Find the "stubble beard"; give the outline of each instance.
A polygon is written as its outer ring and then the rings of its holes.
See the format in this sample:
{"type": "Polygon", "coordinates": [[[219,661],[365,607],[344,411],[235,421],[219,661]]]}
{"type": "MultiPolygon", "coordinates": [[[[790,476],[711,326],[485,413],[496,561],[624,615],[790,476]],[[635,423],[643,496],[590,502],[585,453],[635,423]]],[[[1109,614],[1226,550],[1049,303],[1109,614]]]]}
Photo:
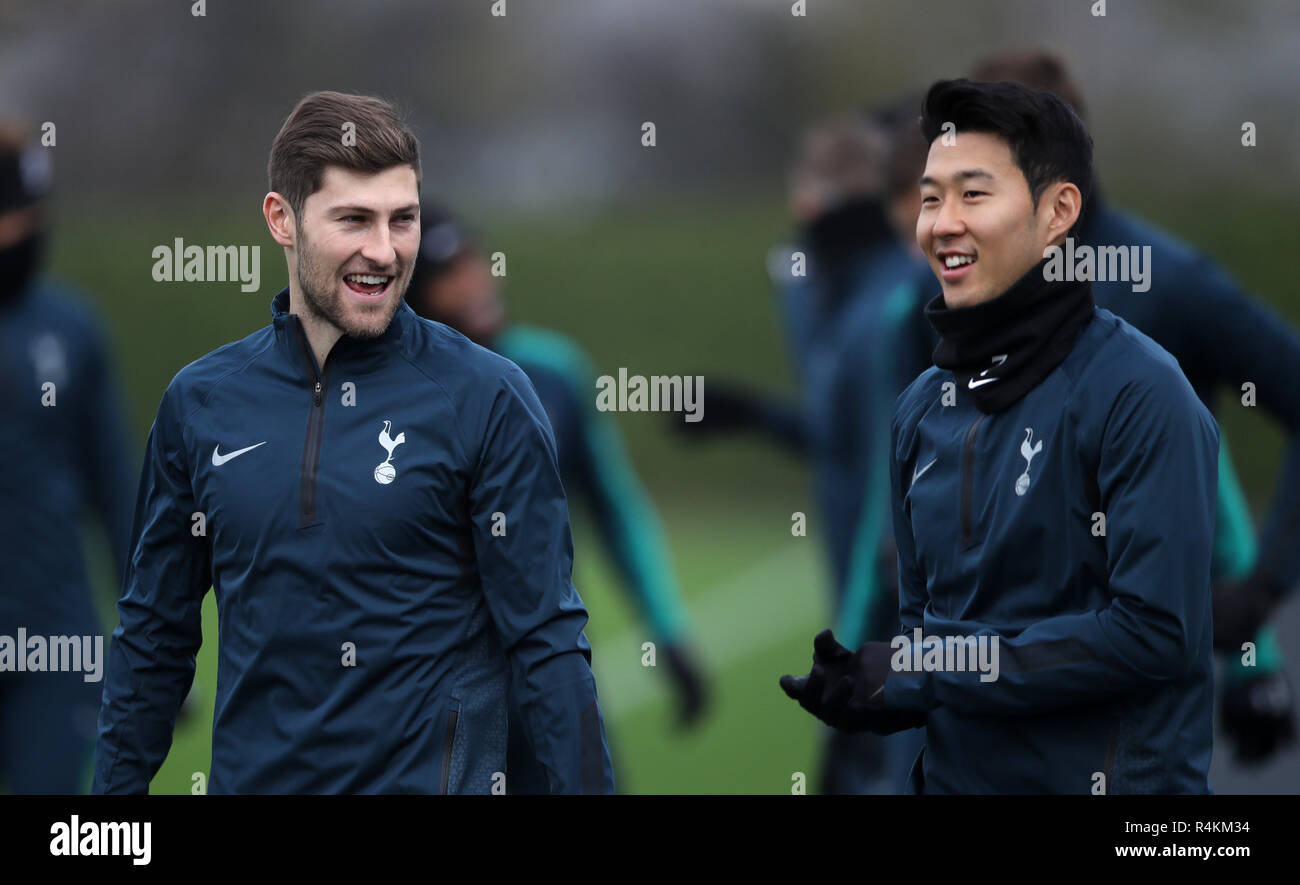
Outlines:
{"type": "Polygon", "coordinates": [[[347,336],[362,339],[372,339],[383,335],[392,321],[413,273],[413,263],[407,264],[392,282],[391,292],[386,302],[363,308],[360,320],[348,318],[338,287],[340,279],[326,267],[324,262],[312,260],[312,249],[300,227],[298,231],[297,272],[306,311],[315,319],[327,322],[347,336]]]}

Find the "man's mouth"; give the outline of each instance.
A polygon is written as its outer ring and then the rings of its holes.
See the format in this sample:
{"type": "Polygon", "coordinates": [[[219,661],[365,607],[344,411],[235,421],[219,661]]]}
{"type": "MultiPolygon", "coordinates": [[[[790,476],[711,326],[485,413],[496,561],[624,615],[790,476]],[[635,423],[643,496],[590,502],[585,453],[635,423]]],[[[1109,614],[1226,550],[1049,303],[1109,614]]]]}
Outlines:
{"type": "Polygon", "coordinates": [[[359,295],[373,297],[382,295],[386,292],[394,277],[390,275],[359,273],[353,273],[344,275],[344,282],[351,291],[359,295]]]}
{"type": "Polygon", "coordinates": [[[977,260],[977,256],[972,253],[966,253],[954,251],[942,251],[935,254],[941,264],[941,277],[946,280],[956,280],[966,275],[977,260]]]}

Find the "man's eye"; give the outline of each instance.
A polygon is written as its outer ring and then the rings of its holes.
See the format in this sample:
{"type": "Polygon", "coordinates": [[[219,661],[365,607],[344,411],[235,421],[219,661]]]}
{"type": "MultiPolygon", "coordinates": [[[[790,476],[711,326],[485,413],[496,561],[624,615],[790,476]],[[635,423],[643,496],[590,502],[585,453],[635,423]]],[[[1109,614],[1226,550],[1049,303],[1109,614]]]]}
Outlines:
{"type": "Polygon", "coordinates": [[[359,215],[351,215],[345,216],[342,220],[346,222],[360,221],[364,221],[364,217],[359,215]]]}
{"type": "Polygon", "coordinates": [[[922,200],[923,204],[928,204],[932,202],[937,202],[939,198],[932,196],[924,196],[922,200]]]}
{"type": "Polygon", "coordinates": [[[965,192],[964,196],[968,197],[972,196],[979,196],[986,195],[986,192],[970,190],[965,192]]]}

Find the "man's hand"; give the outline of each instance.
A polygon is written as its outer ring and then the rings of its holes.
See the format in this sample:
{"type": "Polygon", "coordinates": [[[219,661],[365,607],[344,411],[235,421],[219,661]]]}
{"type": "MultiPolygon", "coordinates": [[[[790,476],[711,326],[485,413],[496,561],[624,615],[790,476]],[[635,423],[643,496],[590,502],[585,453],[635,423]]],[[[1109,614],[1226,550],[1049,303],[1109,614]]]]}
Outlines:
{"type": "Polygon", "coordinates": [[[707,706],[708,689],[704,674],[696,662],[695,656],[683,645],[670,644],[665,647],[664,652],[670,675],[676,687],[678,702],[677,727],[688,728],[697,721],[707,706]]]}
{"type": "Polygon", "coordinates": [[[779,683],[788,696],[798,701],[803,708],[829,725],[847,732],[871,731],[880,735],[923,725],[926,719],[925,714],[911,711],[886,710],[883,705],[884,685],[890,673],[891,646],[886,642],[866,642],[854,653],[838,643],[829,628],[818,634],[814,641],[814,656],[812,669],[807,677],[782,676],[779,683]]]}
{"type": "Polygon", "coordinates": [[[1235,747],[1237,762],[1256,764],[1264,762],[1281,747],[1292,742],[1294,738],[1293,712],[1294,702],[1290,686],[1283,673],[1254,675],[1242,681],[1230,681],[1224,684],[1220,699],[1219,714],[1221,727],[1235,747]]]}
{"type": "Polygon", "coordinates": [[[1282,586],[1268,576],[1257,573],[1240,582],[1225,582],[1215,586],[1213,592],[1214,648],[1218,651],[1239,652],[1243,643],[1253,640],[1260,627],[1264,624],[1282,593],[1282,586]]]}

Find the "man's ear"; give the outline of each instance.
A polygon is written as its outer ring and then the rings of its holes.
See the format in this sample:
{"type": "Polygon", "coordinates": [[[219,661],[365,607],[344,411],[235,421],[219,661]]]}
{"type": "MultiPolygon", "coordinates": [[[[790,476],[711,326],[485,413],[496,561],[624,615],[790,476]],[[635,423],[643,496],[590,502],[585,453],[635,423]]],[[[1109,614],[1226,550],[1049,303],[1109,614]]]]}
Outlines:
{"type": "Polygon", "coordinates": [[[296,222],[293,211],[288,202],[283,196],[276,192],[270,192],[264,197],[263,212],[268,228],[274,241],[278,244],[285,247],[295,247],[296,222]]]}
{"type": "Polygon", "coordinates": [[[1057,182],[1047,187],[1040,200],[1040,211],[1048,211],[1047,241],[1051,244],[1063,242],[1079,217],[1082,206],[1082,197],[1078,187],[1071,182],[1057,182]]]}

